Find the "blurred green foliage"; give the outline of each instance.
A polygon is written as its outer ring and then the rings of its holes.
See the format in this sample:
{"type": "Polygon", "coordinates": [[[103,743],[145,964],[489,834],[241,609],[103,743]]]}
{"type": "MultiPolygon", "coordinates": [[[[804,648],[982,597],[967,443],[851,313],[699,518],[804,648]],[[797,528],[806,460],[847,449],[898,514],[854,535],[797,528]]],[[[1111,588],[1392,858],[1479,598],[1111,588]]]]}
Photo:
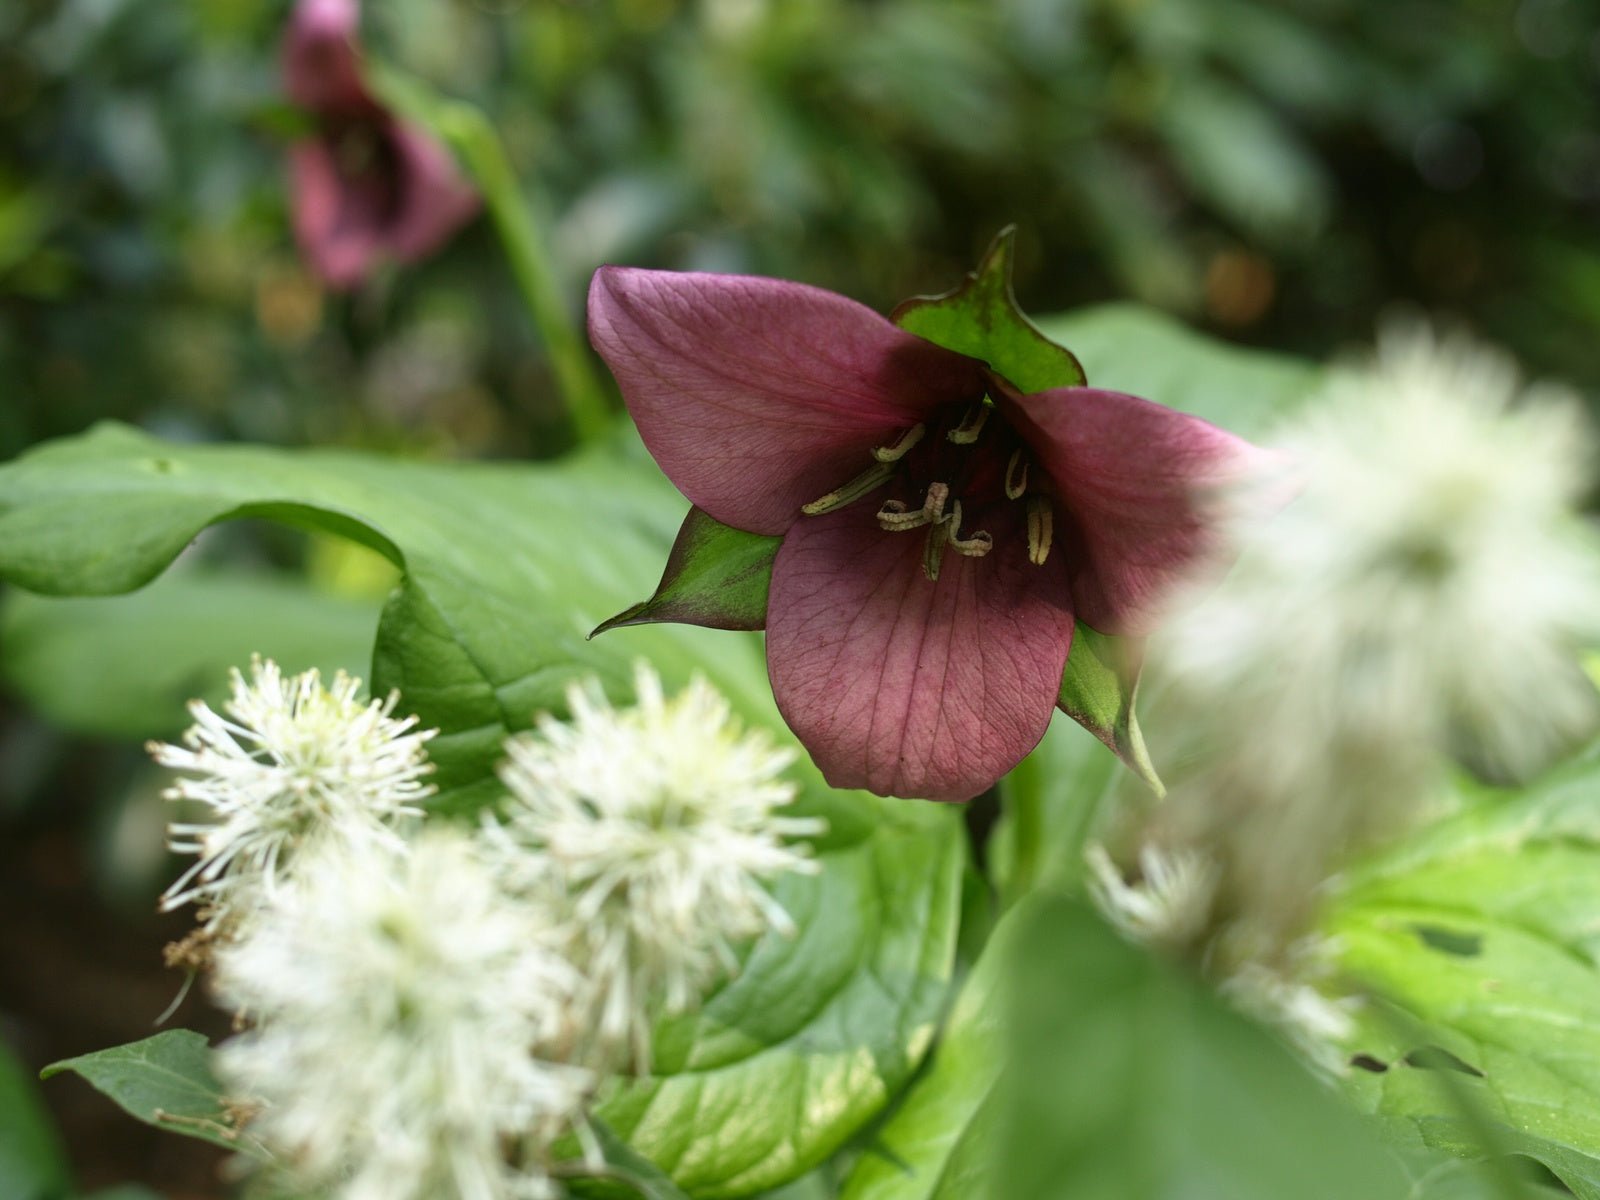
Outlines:
{"type": "MultiPolygon", "coordinates": [[[[1542,370],[1600,387],[1590,343],[1600,322],[1600,19],[1582,0],[580,0],[368,0],[365,37],[372,52],[486,108],[552,225],[574,309],[597,262],[761,272],[818,282],[884,308],[908,294],[948,287],[1003,223],[1022,225],[1017,287],[1035,312],[1113,296],[1142,299],[1238,338],[1318,354],[1367,336],[1380,306],[1399,297],[1466,317],[1542,370]]],[[[350,299],[326,296],[299,266],[286,224],[281,149],[296,124],[279,99],[275,47],[287,0],[9,0],[0,10],[0,456],[110,415],[191,437],[356,443],[447,454],[525,456],[555,452],[566,437],[544,362],[482,221],[429,265],[379,279],[350,299]]]]}

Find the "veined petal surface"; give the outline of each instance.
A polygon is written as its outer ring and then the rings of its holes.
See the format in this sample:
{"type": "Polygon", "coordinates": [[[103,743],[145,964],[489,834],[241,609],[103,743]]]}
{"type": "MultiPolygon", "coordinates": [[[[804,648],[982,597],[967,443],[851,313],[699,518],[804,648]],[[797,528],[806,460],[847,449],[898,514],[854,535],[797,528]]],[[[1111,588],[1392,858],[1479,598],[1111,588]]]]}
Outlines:
{"type": "Polygon", "coordinates": [[[603,267],[596,273],[589,294],[590,340],[612,370],[644,442],[665,473],[691,501],[722,523],[759,534],[782,534],[799,517],[799,508],[858,476],[872,465],[871,448],[889,443],[939,405],[982,395],[986,381],[978,363],[905,333],[865,306],[831,292],[795,283],[754,277],[603,267]]]}
{"type": "Polygon", "coordinates": [[[1091,388],[1062,388],[1029,395],[1006,394],[1004,404],[1009,418],[1051,475],[1058,494],[1055,537],[1068,574],[1072,600],[1079,619],[1100,632],[1122,635],[1150,633],[1171,590],[1220,551],[1217,512],[1221,490],[1248,474],[1265,456],[1256,447],[1198,418],[1131,395],[1091,388]]]}
{"type": "Polygon", "coordinates": [[[778,707],[834,787],[865,787],[880,794],[963,802],[983,791],[1033,749],[1049,725],[1074,630],[1061,561],[1035,567],[1026,560],[1023,530],[989,524],[997,548],[981,560],[947,551],[936,583],[922,571],[923,533],[887,533],[877,526],[873,505],[865,504],[798,521],[787,535],[775,561],[768,613],[768,668],[778,707]]]}

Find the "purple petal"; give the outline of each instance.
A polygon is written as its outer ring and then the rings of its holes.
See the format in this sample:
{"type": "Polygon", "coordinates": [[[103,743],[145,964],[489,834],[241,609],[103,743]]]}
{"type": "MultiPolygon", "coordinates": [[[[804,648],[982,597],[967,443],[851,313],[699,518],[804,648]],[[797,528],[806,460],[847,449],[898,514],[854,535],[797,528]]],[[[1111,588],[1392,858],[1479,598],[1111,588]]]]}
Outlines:
{"type": "Polygon", "coordinates": [[[447,148],[427,132],[409,124],[397,122],[390,132],[398,160],[400,205],[386,239],[393,254],[403,261],[413,261],[431,254],[479,209],[479,196],[463,178],[447,148]]]}
{"type": "Polygon", "coordinates": [[[328,137],[299,141],[290,147],[290,164],[296,234],[303,252],[318,276],[331,288],[344,289],[358,285],[384,256],[411,262],[432,252],[478,209],[478,197],[461,178],[447,150],[424,131],[385,119],[353,122],[328,137]],[[341,169],[341,138],[361,137],[368,160],[360,170],[341,169]]]}
{"type": "Polygon", "coordinates": [[[312,269],[329,286],[338,290],[353,287],[363,280],[375,264],[383,245],[383,204],[372,188],[352,183],[341,174],[333,146],[320,139],[306,139],[289,146],[289,160],[295,232],[302,252],[312,269]]]}
{"type": "Polygon", "coordinates": [[[779,709],[834,787],[865,787],[880,794],[954,801],[968,800],[993,784],[1037,744],[1051,720],[1073,631],[1062,561],[1035,568],[1026,561],[1023,530],[985,522],[996,548],[981,560],[947,552],[936,584],[924,578],[921,532],[886,533],[877,526],[872,505],[801,519],[789,531],[775,561],[768,612],[768,666],[779,709]]]}
{"type": "Polygon", "coordinates": [[[844,297],[805,285],[760,278],[605,267],[596,273],[589,294],[589,326],[592,343],[611,368],[646,445],[667,475],[689,499],[722,523],[755,533],[780,534],[794,522],[801,506],[851,480],[871,465],[870,450],[915,424],[935,405],[983,394],[984,381],[976,362],[904,333],[876,313],[844,297]]]}
{"type": "Polygon", "coordinates": [[[289,19],[280,60],[286,93],[296,104],[318,113],[366,111],[376,107],[361,77],[357,38],[360,18],[358,0],[300,0],[289,19]]]}
{"type": "Polygon", "coordinates": [[[1113,635],[1150,632],[1171,589],[1223,553],[1223,544],[1213,513],[1218,490],[1251,470],[1264,452],[1203,420],[1128,394],[1088,388],[1065,388],[1024,396],[1006,394],[1007,415],[1052,477],[1058,492],[1056,539],[1069,574],[1072,598],[1079,618],[1094,629],[1113,635]]]}

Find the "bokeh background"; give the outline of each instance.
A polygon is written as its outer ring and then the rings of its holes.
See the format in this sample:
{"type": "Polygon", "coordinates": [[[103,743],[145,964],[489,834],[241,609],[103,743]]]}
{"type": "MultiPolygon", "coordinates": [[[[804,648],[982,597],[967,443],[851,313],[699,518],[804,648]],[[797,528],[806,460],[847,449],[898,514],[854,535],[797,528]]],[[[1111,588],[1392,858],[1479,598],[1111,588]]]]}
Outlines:
{"type": "MultiPolygon", "coordinates": [[[[485,109],[544,219],[574,313],[599,262],[778,274],[842,291],[878,308],[953,284],[1003,224],[1019,225],[1017,292],[1039,314],[1112,299],[1143,301],[1222,338],[1322,359],[1368,339],[1385,309],[1406,303],[1463,323],[1513,350],[1531,371],[1600,391],[1600,4],[1571,0],[367,0],[364,33],[369,52],[485,109]]],[[[276,51],[288,0],[3,0],[0,4],[0,459],[108,416],[182,439],[357,446],[413,456],[524,459],[560,454],[570,438],[545,359],[486,220],[476,221],[428,263],[385,271],[351,294],[327,293],[300,262],[290,233],[282,151],[295,126],[281,96],[276,51]]],[[[184,928],[149,916],[164,877],[157,781],[134,742],[80,737],[10,701],[0,707],[0,1033],[27,1065],[141,1036],[177,985],[159,966],[159,946],[184,928]]],[[[173,1197],[221,1195],[214,1155],[133,1125],[86,1089],[60,1081],[46,1089],[87,1187],[138,1179],[173,1197]]],[[[213,558],[311,576],[360,599],[386,582],[341,549],[257,526],[221,530],[204,548],[213,558]]]]}

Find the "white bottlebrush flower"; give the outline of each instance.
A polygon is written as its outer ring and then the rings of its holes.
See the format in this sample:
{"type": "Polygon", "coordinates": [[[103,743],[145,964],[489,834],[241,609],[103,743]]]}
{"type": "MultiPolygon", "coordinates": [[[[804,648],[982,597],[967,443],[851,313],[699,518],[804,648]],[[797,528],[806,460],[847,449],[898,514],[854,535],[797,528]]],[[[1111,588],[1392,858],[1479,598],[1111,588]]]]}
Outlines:
{"type": "Polygon", "coordinates": [[[1213,595],[1176,621],[1153,657],[1171,677],[1165,719],[1174,737],[1189,740],[1190,770],[1175,772],[1172,799],[1155,817],[1164,843],[1201,847],[1220,862],[1222,919],[1255,924],[1251,938],[1277,945],[1303,929],[1320,887],[1351,850],[1413,820],[1432,793],[1448,754],[1497,776],[1522,776],[1592,727],[1598,717],[1595,690],[1577,667],[1578,652],[1600,632],[1600,551],[1574,508],[1589,479],[1591,443],[1570,395],[1522,386],[1508,359],[1469,341],[1412,325],[1387,328],[1370,367],[1340,369],[1277,441],[1292,482],[1282,511],[1240,521],[1241,558],[1213,595]]]}
{"type": "Polygon", "coordinates": [[[422,780],[430,770],[424,746],[436,731],[416,730],[416,717],[394,718],[395,694],[383,701],[358,699],[361,682],[340,672],[328,689],[314,670],[286,678],[274,662],[256,657],[248,683],[238,670],[232,672],[232,694],[221,715],[199,700],[189,706],[196,723],[184,734],[183,745],[152,743],[147,747],[157,763],[185,774],[166,794],[169,799],[204,805],[204,819],[169,825],[170,848],[197,858],[162,897],[167,910],[194,899],[211,913],[211,928],[232,920],[294,872],[293,860],[313,842],[328,839],[401,846],[397,827],[422,811],[415,806],[434,790],[422,780]]]}
{"type": "Polygon", "coordinates": [[[1089,893],[1106,919],[1130,940],[1184,948],[1204,931],[1210,918],[1217,881],[1217,866],[1199,853],[1187,850],[1169,850],[1150,843],[1143,846],[1138,854],[1139,879],[1129,882],[1101,844],[1094,842],[1086,851],[1089,893]]]}
{"type": "Polygon", "coordinates": [[[1551,387],[1523,388],[1511,360],[1460,335],[1444,338],[1417,324],[1386,328],[1371,368],[1341,370],[1280,440],[1299,493],[1276,517],[1246,532],[1246,553],[1216,601],[1187,622],[1174,655],[1188,671],[1277,711],[1276,725],[1301,722],[1304,741],[1335,722],[1353,737],[1450,747],[1499,774],[1522,775],[1596,720],[1595,691],[1575,665],[1577,652],[1600,634],[1600,553],[1573,508],[1591,480],[1593,445],[1575,397],[1551,387]]]}
{"type": "Polygon", "coordinates": [[[541,1162],[548,1143],[579,1118],[593,1082],[588,1072],[540,1057],[567,1035],[577,974],[551,947],[552,925],[540,908],[505,892],[474,839],[452,828],[425,830],[402,856],[379,844],[322,843],[306,860],[296,879],[264,904],[244,936],[219,948],[213,979],[219,999],[255,1024],[218,1049],[218,1070],[232,1097],[260,1107],[250,1126],[294,1184],[338,1200],[509,1200],[556,1195],[541,1162]]]}
{"type": "Polygon", "coordinates": [[[784,839],[816,836],[824,827],[819,820],[775,815],[796,793],[780,774],[794,756],[761,733],[743,731],[723,698],[701,678],[668,700],[654,671],[642,662],[636,670],[636,707],[613,709],[594,682],[569,688],[570,724],[543,716],[536,732],[509,738],[501,776],[509,792],[504,818],[485,829],[514,887],[559,898],[568,907],[571,957],[588,978],[598,1061],[628,1061],[641,1070],[649,1065],[649,1032],[655,1017],[692,1008],[714,980],[737,965],[733,946],[770,928],[791,931],[789,916],[759,883],[783,872],[816,870],[805,845],[791,846],[784,839]]]}

